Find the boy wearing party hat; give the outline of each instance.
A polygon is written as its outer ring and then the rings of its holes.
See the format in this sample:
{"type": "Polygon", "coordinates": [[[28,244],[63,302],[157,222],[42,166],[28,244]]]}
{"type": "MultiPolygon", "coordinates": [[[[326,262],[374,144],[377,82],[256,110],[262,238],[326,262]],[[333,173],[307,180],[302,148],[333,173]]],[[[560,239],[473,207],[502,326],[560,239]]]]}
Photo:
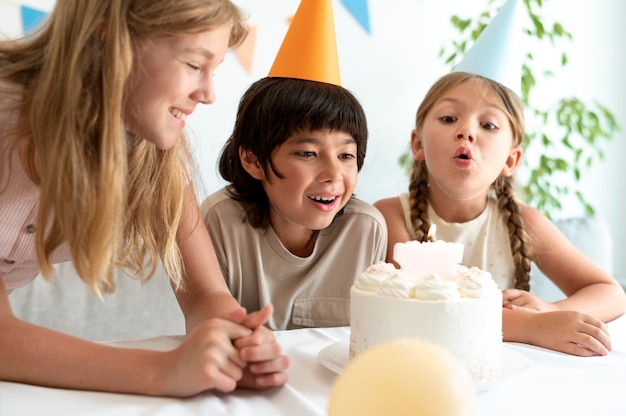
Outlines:
{"type": "Polygon", "coordinates": [[[222,270],[232,294],[250,311],[272,303],[275,312],[267,325],[277,330],[305,327],[349,326],[349,289],[358,273],[385,257],[387,232],[383,217],[375,208],[352,195],[364,160],[368,134],[365,113],[356,98],[341,86],[331,0],[302,0],[268,76],[254,83],[244,94],[240,102],[233,132],[222,151],[219,166],[220,175],[230,184],[207,198],[202,205],[203,216],[212,238],[222,270]]]}
{"type": "Polygon", "coordinates": [[[521,59],[517,40],[522,31],[520,23],[522,0],[508,0],[453,72],[442,77],[428,91],[417,111],[415,128],[410,136],[414,163],[408,193],[379,201],[374,204],[383,213],[389,229],[389,245],[387,260],[392,261],[394,243],[426,239],[431,223],[437,226],[436,239],[465,244],[462,264],[489,271],[503,292],[503,337],[505,341],[523,342],[580,356],[605,355],[610,349],[610,339],[604,323],[623,314],[626,302],[624,292],[613,278],[576,249],[542,213],[517,201],[513,186],[513,175],[522,158],[523,112],[519,96],[521,77],[521,59]],[[529,282],[532,261],[569,297],[554,303],[545,302],[529,292],[529,282]]]}

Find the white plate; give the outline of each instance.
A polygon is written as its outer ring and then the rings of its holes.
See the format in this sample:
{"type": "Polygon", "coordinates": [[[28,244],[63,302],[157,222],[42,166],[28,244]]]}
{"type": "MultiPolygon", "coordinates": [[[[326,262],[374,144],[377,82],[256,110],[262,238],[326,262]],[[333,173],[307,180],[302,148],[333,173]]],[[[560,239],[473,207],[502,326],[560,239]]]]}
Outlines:
{"type": "MultiPolygon", "coordinates": [[[[502,356],[503,363],[501,376],[491,381],[482,381],[476,382],[476,388],[478,392],[489,390],[505,379],[521,373],[530,367],[530,359],[524,355],[503,345],[502,356]]],[[[349,361],[349,340],[345,340],[328,345],[319,352],[318,356],[319,360],[323,366],[338,374],[341,373],[349,361]]]]}

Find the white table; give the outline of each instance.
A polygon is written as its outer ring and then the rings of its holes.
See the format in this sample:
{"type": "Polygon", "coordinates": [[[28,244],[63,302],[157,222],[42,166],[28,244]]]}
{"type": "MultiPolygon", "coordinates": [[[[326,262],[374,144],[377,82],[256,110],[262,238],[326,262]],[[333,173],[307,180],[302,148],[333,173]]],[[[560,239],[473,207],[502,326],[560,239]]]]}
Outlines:
{"type": "MultiPolygon", "coordinates": [[[[250,391],[242,390],[229,394],[206,393],[189,399],[158,398],[130,395],[56,389],[0,381],[0,416],[41,415],[109,415],[113,416],[138,415],[296,415],[300,416],[325,415],[328,398],[337,375],[319,362],[318,354],[324,347],[349,338],[349,328],[309,329],[276,332],[277,337],[292,360],[288,385],[267,391],[250,391]]],[[[514,416],[545,415],[626,415],[626,316],[609,324],[614,349],[607,357],[576,357],[521,344],[507,343],[506,346],[528,357],[532,363],[527,370],[496,383],[492,388],[477,394],[478,403],[477,416],[500,415],[514,416]]],[[[179,342],[180,337],[160,337],[148,340],[123,342],[119,345],[168,350],[179,342]]]]}

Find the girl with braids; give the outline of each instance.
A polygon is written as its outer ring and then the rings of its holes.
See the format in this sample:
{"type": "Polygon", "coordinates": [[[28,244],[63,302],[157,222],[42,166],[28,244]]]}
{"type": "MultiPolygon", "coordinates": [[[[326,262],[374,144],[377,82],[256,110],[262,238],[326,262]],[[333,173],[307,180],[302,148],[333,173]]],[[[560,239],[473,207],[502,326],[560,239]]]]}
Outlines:
{"type": "Polygon", "coordinates": [[[395,243],[413,240],[425,241],[431,224],[437,224],[435,239],[464,243],[465,249],[462,264],[490,271],[503,293],[503,340],[528,343],[580,356],[605,355],[612,348],[605,323],[623,314],[626,302],[624,292],[614,279],[576,249],[543,214],[517,200],[513,188],[513,175],[522,158],[523,120],[522,107],[518,96],[503,85],[482,76],[461,72],[453,72],[439,79],[429,90],[417,111],[416,126],[411,135],[411,146],[414,162],[408,194],[379,201],[374,204],[384,214],[390,235],[386,260],[391,262],[395,243]],[[569,297],[553,303],[545,302],[529,292],[530,262],[534,263],[569,297]]]}
{"type": "Polygon", "coordinates": [[[173,396],[190,396],[209,389],[229,391],[239,386],[263,388],[284,384],[288,363],[270,330],[263,326],[272,312],[271,306],[248,315],[227,290],[209,236],[201,219],[192,184],[192,162],[183,131],[186,117],[199,105],[215,101],[212,75],[228,49],[242,42],[248,32],[240,10],[228,0],[58,0],[47,22],[33,36],[0,42],[0,276],[0,379],[56,387],[173,396]],[[149,280],[160,257],[186,317],[188,336],[178,348],[169,352],[123,349],[92,343],[23,322],[12,314],[8,293],[31,282],[40,270],[49,279],[53,273],[52,264],[71,259],[79,275],[97,295],[114,291],[113,268],[123,267],[149,280]]]}

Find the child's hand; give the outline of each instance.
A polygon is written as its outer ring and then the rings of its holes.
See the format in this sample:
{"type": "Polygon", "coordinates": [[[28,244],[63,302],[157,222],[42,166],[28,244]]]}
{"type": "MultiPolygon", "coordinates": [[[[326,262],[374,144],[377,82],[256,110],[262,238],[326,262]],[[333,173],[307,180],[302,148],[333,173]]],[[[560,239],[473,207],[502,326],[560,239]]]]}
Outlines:
{"type": "Polygon", "coordinates": [[[588,356],[607,355],[611,348],[610,338],[606,324],[590,315],[574,311],[555,311],[542,313],[527,313],[530,343],[535,345],[578,356],[588,356]]]}
{"type": "Polygon", "coordinates": [[[502,291],[503,295],[503,307],[510,309],[522,309],[533,312],[545,312],[558,310],[558,308],[551,303],[544,301],[535,295],[523,290],[513,289],[506,289],[502,291]]]}
{"type": "Polygon", "coordinates": [[[228,320],[214,318],[206,321],[199,325],[189,334],[178,348],[166,353],[165,378],[164,395],[179,396],[191,396],[206,390],[213,389],[225,392],[229,392],[235,389],[238,381],[243,377],[243,369],[248,363],[240,357],[240,352],[233,344],[233,340],[248,336],[254,331],[244,326],[228,320]]]}
{"type": "Polygon", "coordinates": [[[270,304],[258,311],[241,317],[231,315],[230,318],[254,331],[251,334],[237,339],[234,344],[240,352],[240,356],[247,362],[242,379],[238,383],[238,387],[261,389],[284,385],[288,379],[286,371],[290,363],[289,358],[281,353],[281,347],[276,341],[274,333],[264,325],[272,315],[274,309],[270,304]]]}
{"type": "Polygon", "coordinates": [[[273,332],[264,326],[260,326],[251,335],[240,338],[235,341],[235,345],[240,351],[240,356],[249,364],[244,369],[244,373],[242,379],[238,382],[238,387],[260,389],[281,386],[287,382],[288,378],[286,371],[290,363],[289,358],[285,355],[281,354],[281,347],[276,341],[273,332]]]}

